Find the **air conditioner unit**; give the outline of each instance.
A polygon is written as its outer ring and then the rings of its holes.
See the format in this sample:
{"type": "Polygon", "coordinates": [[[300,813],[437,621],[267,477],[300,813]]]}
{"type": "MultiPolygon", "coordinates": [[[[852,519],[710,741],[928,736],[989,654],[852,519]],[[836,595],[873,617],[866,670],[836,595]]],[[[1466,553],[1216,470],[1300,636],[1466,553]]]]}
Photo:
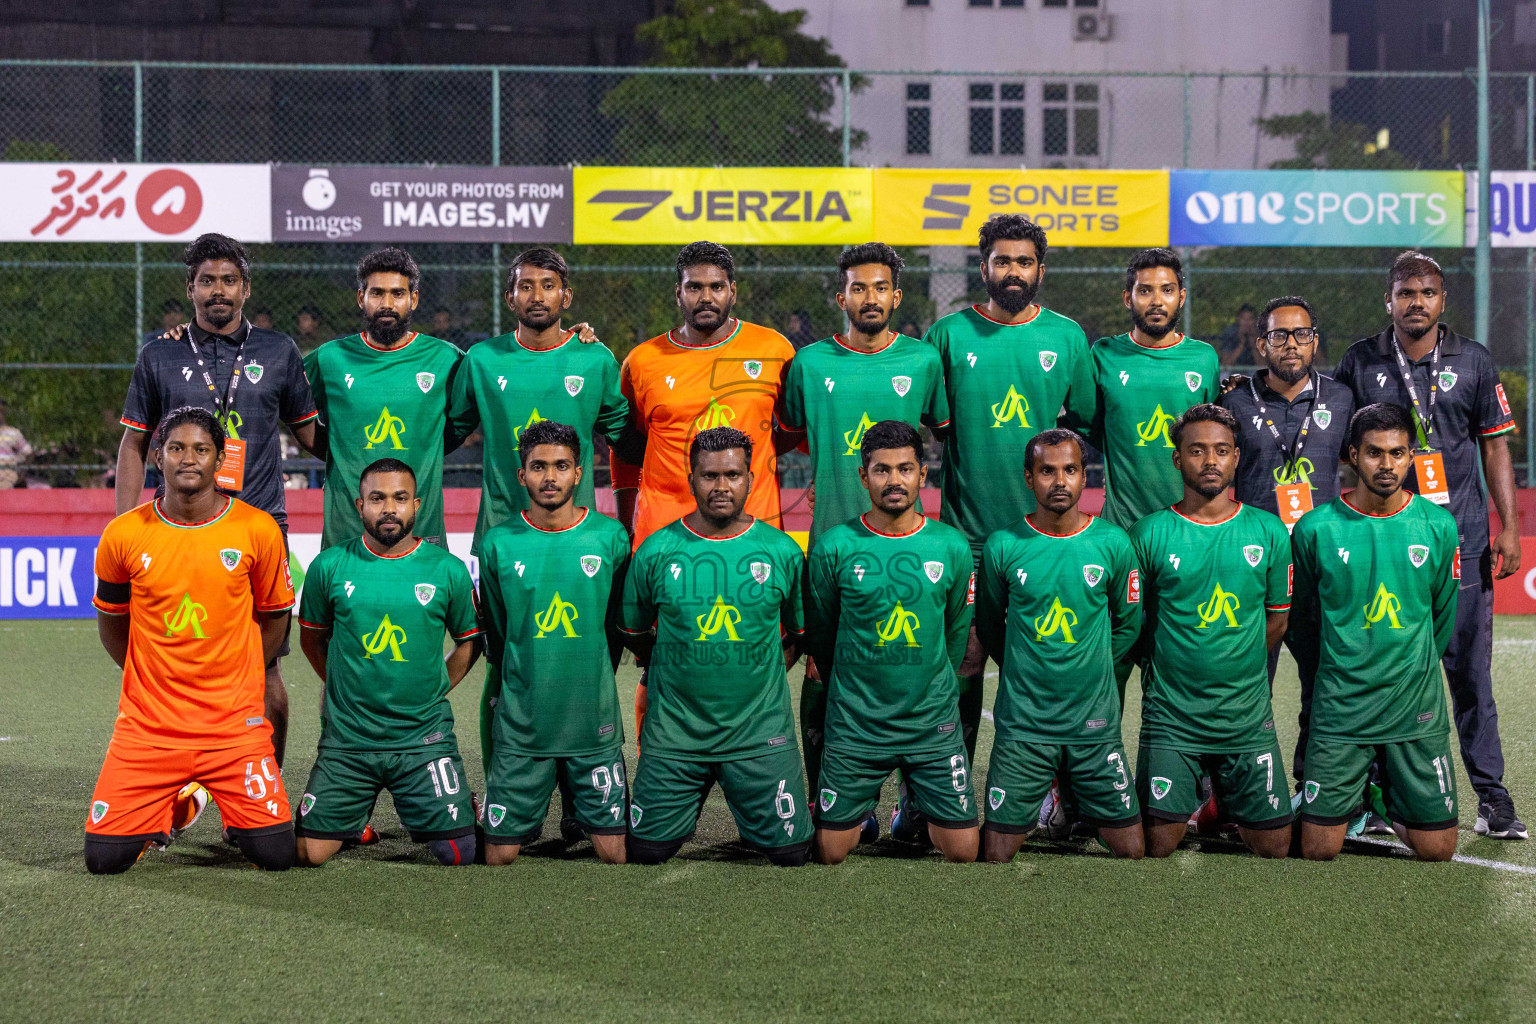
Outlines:
{"type": "Polygon", "coordinates": [[[1077,12],[1072,15],[1073,33],[1074,41],[1096,40],[1105,42],[1111,38],[1112,30],[1112,15],[1101,11],[1093,11],[1077,12]]]}

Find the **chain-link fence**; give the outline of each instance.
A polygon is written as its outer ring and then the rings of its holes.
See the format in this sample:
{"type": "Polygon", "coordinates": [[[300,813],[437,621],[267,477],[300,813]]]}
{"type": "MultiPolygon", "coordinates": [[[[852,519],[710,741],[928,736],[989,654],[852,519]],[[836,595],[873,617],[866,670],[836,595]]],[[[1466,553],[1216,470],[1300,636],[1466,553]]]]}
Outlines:
{"type": "MultiPolygon", "coordinates": [[[[1020,74],[1005,72],[872,72],[836,69],[673,69],[409,67],[0,62],[0,143],[4,160],[192,162],[1008,167],[1249,169],[1276,166],[1451,169],[1474,166],[1477,93],[1470,76],[1458,74],[1020,74]]],[[[0,394],[10,400],[9,419],[34,445],[33,476],[59,485],[100,483],[111,466],[121,431],[116,422],[137,342],[166,316],[184,320],[186,301],[179,247],[159,244],[0,244],[0,394]]],[[[1188,251],[1190,332],[1221,344],[1231,364],[1251,362],[1252,329],[1242,311],[1278,294],[1300,293],[1320,309],[1330,365],[1353,339],[1381,330],[1386,266],[1393,252],[1373,249],[1211,248],[1188,251]]],[[[265,316],[307,348],[358,328],[352,269],[367,245],[259,244],[249,317],[265,316]]],[[[577,290],[573,317],[590,321],[617,354],[674,324],[672,246],[566,246],[577,290]]],[[[801,339],[826,336],[844,325],[833,303],[835,248],[737,246],[742,315],[801,339]]],[[[425,274],[417,326],[465,345],[511,327],[499,300],[508,248],[485,244],[412,245],[425,274]]],[[[1081,321],[1091,338],[1127,328],[1120,297],[1125,249],[1053,248],[1041,301],[1081,321]]],[[[1533,280],[1527,250],[1495,249],[1490,344],[1514,405],[1523,411],[1533,280]]],[[[983,293],[970,249],[930,247],[902,250],[910,264],[898,323],[913,332],[983,293]]],[[[1494,75],[1490,99],[1494,169],[1531,168],[1534,75],[1494,75]]],[[[1436,251],[1448,271],[1449,321],[1472,333],[1472,250],[1436,251]]],[[[1525,465],[1524,430],[1515,455],[1525,465]]]]}

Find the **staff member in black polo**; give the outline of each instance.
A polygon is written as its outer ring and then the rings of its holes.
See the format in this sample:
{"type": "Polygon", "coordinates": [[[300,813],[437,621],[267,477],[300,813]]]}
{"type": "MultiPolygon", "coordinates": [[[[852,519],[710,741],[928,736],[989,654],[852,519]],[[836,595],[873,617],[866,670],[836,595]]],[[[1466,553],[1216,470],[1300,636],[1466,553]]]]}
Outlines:
{"type": "MultiPolygon", "coordinates": [[[[1355,405],[1349,387],[1313,369],[1318,345],[1317,317],[1312,306],[1300,295],[1270,299],[1259,316],[1256,352],[1267,366],[1250,378],[1242,378],[1218,400],[1239,422],[1240,459],[1234,486],[1237,500],[1279,515],[1289,529],[1305,512],[1334,500],[1340,492],[1339,463],[1348,453],[1348,428],[1355,405]]],[[[1316,658],[1315,632],[1297,621],[1284,638],[1298,665],[1301,700],[1298,741],[1291,763],[1296,781],[1302,780],[1316,658]]],[[[1278,644],[1269,655],[1269,677],[1272,686],[1280,654],[1278,644]]]]}
{"type": "MultiPolygon", "coordinates": [[[[318,416],[296,343],[284,333],[253,327],[241,314],[250,293],[250,263],[245,247],[227,236],[211,233],[196,238],[184,251],[188,295],[196,314],[186,330],[173,330],[145,345],[137,357],[121,420],[125,428],[118,453],[115,490],[117,515],[138,505],[145,478],[145,462],[150,438],[164,413],[188,405],[207,408],[219,418],[228,436],[219,489],[271,514],[286,534],[287,524],[281,471],[280,422],[288,423],[300,445],[314,452],[318,416]]],[[[289,648],[286,640],[277,658],[266,667],[265,714],[272,726],[275,756],[281,766],[285,746],[289,702],[278,664],[289,648]]]]}
{"type": "Polygon", "coordinates": [[[1334,377],[1352,389],[1357,407],[1388,401],[1409,408],[1417,431],[1413,478],[1407,488],[1448,508],[1458,525],[1462,566],[1455,630],[1443,659],[1465,766],[1479,799],[1476,831],[1492,838],[1526,839],[1527,832],[1503,783],[1504,764],[1491,678],[1493,579],[1511,576],[1521,565],[1513,465],[1506,438],[1516,425],[1491,355],[1484,347],[1441,324],[1445,301],[1441,266],[1425,254],[1408,250],[1393,261],[1385,301],[1393,325],[1379,335],[1356,342],[1339,363],[1334,377]],[[1488,501],[1480,480],[1479,469],[1487,481],[1502,528],[1490,543],[1488,501]]]}

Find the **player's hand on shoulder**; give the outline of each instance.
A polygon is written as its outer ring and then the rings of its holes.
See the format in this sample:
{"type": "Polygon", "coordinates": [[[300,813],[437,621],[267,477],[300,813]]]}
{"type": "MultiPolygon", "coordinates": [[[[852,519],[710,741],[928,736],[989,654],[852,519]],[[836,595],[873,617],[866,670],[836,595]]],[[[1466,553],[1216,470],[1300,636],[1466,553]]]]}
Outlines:
{"type": "Polygon", "coordinates": [[[158,336],[162,339],[167,339],[175,341],[182,340],[189,328],[191,323],[187,322],[172,326],[164,331],[158,336]]]}
{"type": "Polygon", "coordinates": [[[1233,373],[1221,379],[1221,393],[1226,394],[1238,388],[1246,386],[1250,379],[1249,375],[1240,373],[1233,373]]]}
{"type": "Polygon", "coordinates": [[[600,340],[594,328],[587,322],[581,322],[573,326],[573,330],[582,344],[590,344],[599,343],[600,340]]]}

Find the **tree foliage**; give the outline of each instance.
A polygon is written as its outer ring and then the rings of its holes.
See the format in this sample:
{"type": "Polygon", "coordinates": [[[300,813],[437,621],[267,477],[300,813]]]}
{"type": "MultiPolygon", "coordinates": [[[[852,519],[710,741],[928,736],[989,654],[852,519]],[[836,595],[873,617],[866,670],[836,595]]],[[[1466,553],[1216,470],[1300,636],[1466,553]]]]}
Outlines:
{"type": "Polygon", "coordinates": [[[1362,124],[1332,120],[1328,115],[1313,111],[1257,119],[1260,129],[1271,138],[1294,139],[1296,156],[1271,162],[1271,169],[1364,169],[1383,170],[1410,169],[1414,164],[1396,151],[1376,146],[1374,133],[1362,124]]]}

